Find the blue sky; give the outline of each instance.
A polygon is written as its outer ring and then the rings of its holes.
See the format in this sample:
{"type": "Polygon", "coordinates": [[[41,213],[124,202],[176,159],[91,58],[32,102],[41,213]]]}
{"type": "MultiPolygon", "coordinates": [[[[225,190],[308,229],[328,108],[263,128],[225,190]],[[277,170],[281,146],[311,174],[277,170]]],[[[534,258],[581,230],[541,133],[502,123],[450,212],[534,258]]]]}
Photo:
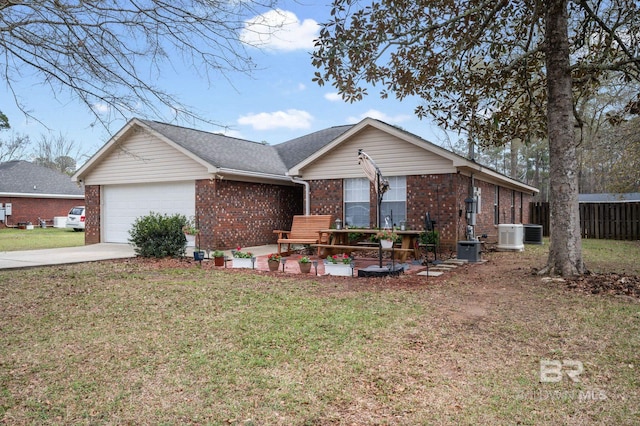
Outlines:
{"type": "MultiPolygon", "coordinates": [[[[419,100],[410,99],[400,102],[392,98],[383,100],[379,98],[377,89],[373,88],[363,101],[350,104],[343,102],[330,85],[322,87],[311,81],[316,70],[311,64],[310,53],[313,49],[313,39],[317,37],[320,23],[329,18],[330,6],[307,5],[294,1],[281,2],[278,13],[272,11],[246,20],[246,28],[257,22],[284,24],[280,30],[270,38],[257,39],[251,35],[257,32],[246,31],[242,37],[250,45],[247,49],[259,68],[250,76],[240,73],[215,76],[211,81],[185,70],[177,73],[167,70],[157,84],[177,95],[182,102],[193,107],[206,118],[229,127],[225,132],[222,128],[203,124],[191,125],[205,131],[223,132],[231,136],[273,144],[281,142],[321,129],[337,125],[355,123],[368,116],[399,126],[435,143],[442,144],[443,133],[427,120],[419,120],[413,112],[419,100]]],[[[36,140],[41,134],[63,135],[79,144],[91,155],[109,139],[110,133],[100,126],[91,127],[94,118],[84,105],[65,94],[52,94],[47,87],[26,78],[20,84],[22,96],[33,115],[40,119],[45,126],[33,120],[28,120],[18,111],[8,93],[2,88],[3,101],[0,108],[9,117],[13,133],[27,134],[36,140]]],[[[111,132],[116,133],[127,120],[114,122],[111,132]]],[[[103,106],[95,104],[95,109],[99,111],[103,106]]]]}

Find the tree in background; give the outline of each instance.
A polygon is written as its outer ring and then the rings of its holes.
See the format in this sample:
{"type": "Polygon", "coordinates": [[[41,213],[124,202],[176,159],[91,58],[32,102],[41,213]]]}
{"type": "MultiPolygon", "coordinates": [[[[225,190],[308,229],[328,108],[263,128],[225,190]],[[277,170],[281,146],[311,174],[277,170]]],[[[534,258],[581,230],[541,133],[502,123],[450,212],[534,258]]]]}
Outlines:
{"type": "Polygon", "coordinates": [[[10,126],[8,118],[5,114],[0,111],[0,130],[5,130],[10,128],[10,126]]]}
{"type": "Polygon", "coordinates": [[[471,0],[462,3],[445,0],[383,0],[359,8],[352,0],[334,0],[331,20],[323,25],[313,56],[313,64],[320,69],[314,79],[320,85],[330,81],[347,101],[357,101],[367,95],[370,84],[380,86],[382,98],[392,93],[400,99],[415,95],[425,102],[415,109],[419,116],[431,115],[445,129],[463,130],[486,145],[503,145],[515,139],[525,142],[548,139],[550,162],[550,205],[552,225],[548,265],[543,271],[567,276],[585,273],[579,226],[578,193],[578,142],[574,132],[580,121],[574,114],[575,101],[584,94],[596,91],[602,78],[614,76],[631,81],[640,81],[638,3],[630,0],[593,1],[585,0],[519,0],[507,1],[471,0]]]}
{"type": "Polygon", "coordinates": [[[73,141],[68,139],[62,135],[55,137],[48,137],[42,134],[32,154],[33,159],[33,163],[56,170],[71,176],[76,170],[77,160],[86,155],[81,152],[77,144],[73,141]]]}
{"type": "Polygon", "coordinates": [[[49,87],[53,96],[66,90],[84,103],[106,127],[107,121],[95,111],[98,105],[108,106],[113,113],[126,117],[144,107],[152,114],[162,117],[164,109],[174,111],[177,116],[199,118],[171,94],[153,84],[159,75],[161,64],[173,62],[171,58],[179,57],[192,68],[209,79],[233,71],[249,72],[254,66],[239,40],[245,17],[256,15],[254,7],[272,7],[272,0],[246,1],[190,0],[167,2],[156,0],[129,1],[119,0],[92,1],[46,0],[0,1],[0,50],[2,55],[0,77],[12,93],[18,106],[25,115],[31,117],[20,93],[16,92],[14,83],[27,73],[39,76],[43,84],[49,87]]]}
{"type": "Polygon", "coordinates": [[[14,135],[9,139],[0,139],[0,163],[8,161],[24,159],[31,143],[28,136],[18,135],[14,135]]]}

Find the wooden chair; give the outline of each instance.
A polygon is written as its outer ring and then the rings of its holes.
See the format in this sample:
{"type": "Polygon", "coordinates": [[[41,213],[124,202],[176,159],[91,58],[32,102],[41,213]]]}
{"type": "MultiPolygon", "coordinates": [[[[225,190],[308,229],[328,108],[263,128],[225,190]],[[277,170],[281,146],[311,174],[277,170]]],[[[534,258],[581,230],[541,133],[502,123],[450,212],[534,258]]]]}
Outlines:
{"type": "Polygon", "coordinates": [[[329,229],[332,223],[333,219],[332,215],[297,215],[293,217],[291,230],[274,230],[273,232],[278,234],[277,241],[277,249],[279,254],[291,252],[291,244],[309,245],[313,244],[328,243],[327,236],[319,231],[329,229]],[[286,251],[282,251],[283,245],[286,245],[286,251]]]}

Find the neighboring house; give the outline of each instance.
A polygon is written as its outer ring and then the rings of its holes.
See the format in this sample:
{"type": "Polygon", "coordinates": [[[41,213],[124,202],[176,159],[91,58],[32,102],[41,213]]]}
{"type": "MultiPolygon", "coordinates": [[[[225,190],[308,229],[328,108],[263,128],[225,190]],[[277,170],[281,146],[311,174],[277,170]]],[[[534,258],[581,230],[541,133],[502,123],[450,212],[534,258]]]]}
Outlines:
{"type": "Polygon", "coordinates": [[[84,204],[84,189],[76,183],[66,174],[22,160],[0,163],[0,203],[4,208],[7,203],[11,204],[11,215],[4,218],[4,226],[14,226],[20,223],[30,222],[35,225],[39,225],[38,218],[46,220],[48,224],[52,224],[54,217],[61,216],[66,217],[71,207],[84,204]]]}
{"type": "Polygon", "coordinates": [[[87,214],[85,243],[110,242],[126,242],[132,221],[152,211],[162,213],[177,213],[195,217],[201,230],[199,244],[204,248],[230,248],[275,243],[274,229],[288,229],[294,214],[332,214],[349,226],[376,226],[377,203],[373,189],[357,159],[360,148],[374,159],[391,186],[383,203],[383,216],[392,210],[395,224],[405,220],[409,229],[423,229],[426,212],[435,221],[444,243],[454,247],[457,240],[465,238],[464,200],[473,192],[480,198],[476,234],[498,235],[495,226],[499,223],[528,223],[528,203],[538,190],[455,154],[396,127],[368,118],[355,125],[339,126],[323,130],[273,146],[146,120],[133,119],[110,140],[74,175],[73,179],[85,185],[87,214]]]}
{"type": "Polygon", "coordinates": [[[587,194],[585,193],[578,196],[579,203],[635,203],[640,202],[640,193],[591,193],[587,194]]]}

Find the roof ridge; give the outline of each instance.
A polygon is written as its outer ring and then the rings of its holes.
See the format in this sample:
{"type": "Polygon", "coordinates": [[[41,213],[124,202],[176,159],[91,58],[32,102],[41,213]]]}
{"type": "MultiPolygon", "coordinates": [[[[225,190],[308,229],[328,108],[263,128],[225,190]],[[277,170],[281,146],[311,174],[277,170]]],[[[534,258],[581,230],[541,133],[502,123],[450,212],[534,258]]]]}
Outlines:
{"type": "Polygon", "coordinates": [[[146,124],[152,123],[157,124],[163,126],[168,126],[176,128],[195,132],[204,133],[208,135],[214,135],[245,142],[254,143],[260,145],[271,145],[265,142],[260,142],[228,135],[218,132],[213,131],[194,128],[176,124],[161,122],[156,120],[138,119],[142,122],[146,124]]]}

